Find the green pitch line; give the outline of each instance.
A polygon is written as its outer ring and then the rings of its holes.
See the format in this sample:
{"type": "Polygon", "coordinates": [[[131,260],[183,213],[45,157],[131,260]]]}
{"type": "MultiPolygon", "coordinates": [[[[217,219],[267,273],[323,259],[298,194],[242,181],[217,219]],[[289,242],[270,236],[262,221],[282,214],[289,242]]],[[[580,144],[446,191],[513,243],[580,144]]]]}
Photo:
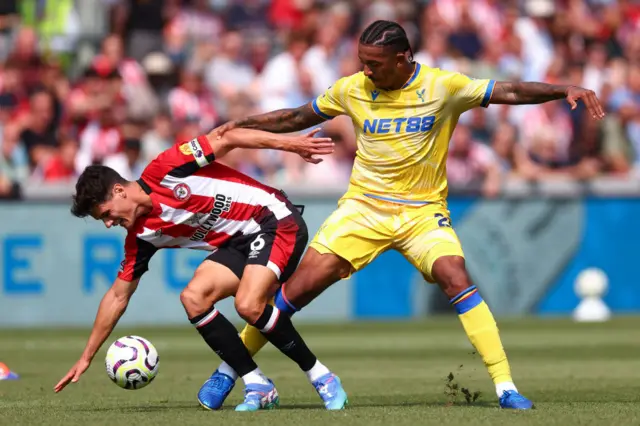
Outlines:
{"type": "Polygon", "coordinates": [[[215,424],[223,426],[241,424],[299,426],[303,424],[376,425],[577,425],[640,424],[640,318],[619,318],[605,324],[575,324],[567,320],[500,320],[500,328],[518,388],[539,407],[531,412],[500,411],[493,388],[479,357],[473,352],[456,318],[442,318],[416,323],[395,322],[300,326],[301,333],[322,361],[340,375],[348,393],[351,405],[346,411],[330,413],[323,410],[319,398],[295,364],[270,347],[257,357],[259,365],[276,383],[281,397],[281,409],[271,412],[235,413],[232,407],[242,399],[242,385],[238,384],[222,411],[206,412],[199,407],[195,397],[201,384],[218,364],[218,360],[192,328],[118,328],[112,337],[135,333],[152,341],[160,353],[161,363],[158,377],[150,386],[138,391],[125,391],[110,382],[104,370],[104,350],[99,353],[92,366],[79,382],[56,396],[51,389],[81,353],[88,330],[0,330],[0,359],[23,376],[18,382],[0,382],[0,425],[86,425],[143,424],[166,425],[215,424]]]}

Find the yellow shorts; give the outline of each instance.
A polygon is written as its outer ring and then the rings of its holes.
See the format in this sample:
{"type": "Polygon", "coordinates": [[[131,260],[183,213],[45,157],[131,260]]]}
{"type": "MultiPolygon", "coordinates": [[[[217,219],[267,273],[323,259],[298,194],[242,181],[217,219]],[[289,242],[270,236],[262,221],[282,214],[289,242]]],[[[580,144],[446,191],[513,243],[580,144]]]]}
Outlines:
{"type": "Polygon", "coordinates": [[[361,269],[372,261],[380,254],[390,249],[395,249],[408,259],[414,266],[420,270],[427,281],[435,282],[430,272],[434,263],[439,257],[452,255],[464,257],[460,241],[450,224],[449,211],[440,204],[431,204],[416,206],[376,200],[363,195],[356,198],[342,199],[338,205],[338,209],[329,216],[318,231],[310,245],[320,253],[333,253],[350,262],[353,268],[352,273],[361,269]]]}

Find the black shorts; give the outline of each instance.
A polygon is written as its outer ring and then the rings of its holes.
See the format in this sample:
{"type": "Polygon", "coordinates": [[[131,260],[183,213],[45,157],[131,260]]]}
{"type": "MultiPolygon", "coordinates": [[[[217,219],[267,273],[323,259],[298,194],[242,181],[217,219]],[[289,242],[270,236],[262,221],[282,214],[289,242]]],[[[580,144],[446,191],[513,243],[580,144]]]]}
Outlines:
{"type": "Polygon", "coordinates": [[[235,236],[226,244],[210,255],[205,259],[227,266],[238,278],[242,278],[244,268],[248,265],[262,265],[267,267],[275,273],[281,283],[285,282],[294,272],[305,250],[308,240],[308,229],[297,207],[287,201],[286,205],[292,213],[280,220],[266,207],[256,221],[260,226],[260,232],[249,235],[241,235],[235,236]]]}

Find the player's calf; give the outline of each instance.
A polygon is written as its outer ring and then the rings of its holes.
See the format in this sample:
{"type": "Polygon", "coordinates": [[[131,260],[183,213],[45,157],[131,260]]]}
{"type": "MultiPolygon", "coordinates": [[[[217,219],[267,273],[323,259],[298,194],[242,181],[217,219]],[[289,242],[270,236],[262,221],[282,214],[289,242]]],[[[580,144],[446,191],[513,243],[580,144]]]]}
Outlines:
{"type": "Polygon", "coordinates": [[[339,378],[320,362],[307,346],[293,325],[289,316],[273,306],[267,305],[261,317],[253,325],[261,331],[266,338],[284,354],[298,364],[318,393],[327,409],[332,410],[338,410],[344,408],[347,403],[347,395],[342,386],[339,378]]]}
{"type": "MultiPolygon", "coordinates": [[[[257,265],[249,265],[245,269],[235,301],[235,305],[239,315],[246,321],[258,329],[266,338],[286,355],[297,363],[304,372],[312,369],[317,361],[316,357],[310,351],[294,327],[288,315],[282,314],[279,309],[266,303],[268,292],[276,278],[271,270],[265,267],[257,265]]],[[[326,370],[321,375],[330,372],[326,370]]]]}
{"type": "MultiPolygon", "coordinates": [[[[236,328],[215,307],[215,303],[231,294],[235,294],[239,283],[237,276],[226,267],[215,262],[206,260],[197,270],[193,278],[181,294],[180,298],[190,321],[215,353],[228,365],[230,371],[241,376],[246,385],[267,385],[269,381],[258,368],[239,337],[236,328]]],[[[203,385],[198,394],[198,399],[201,405],[208,409],[219,409],[235,384],[235,378],[222,371],[216,371],[203,385]]]]}
{"type": "MultiPolygon", "coordinates": [[[[209,401],[209,405],[216,408],[221,407],[224,401],[232,389],[238,377],[237,374],[224,360],[216,370],[202,387],[199,394],[199,400],[203,400],[200,396],[207,397],[209,401]]],[[[260,350],[268,341],[260,331],[248,323],[240,333],[240,337],[243,342],[252,356],[260,350]]],[[[293,315],[296,311],[295,307],[288,302],[284,293],[284,287],[281,287],[276,294],[274,302],[275,306],[283,313],[289,315],[293,315]]]]}
{"type": "Polygon", "coordinates": [[[472,285],[465,267],[464,259],[459,256],[442,256],[435,261],[431,270],[431,274],[445,294],[449,297],[451,305],[455,308],[465,331],[469,339],[481,356],[496,387],[496,391],[501,407],[506,408],[527,409],[533,406],[531,402],[518,393],[512,378],[508,361],[499,334],[496,322],[488,306],[483,300],[477,288],[472,285]]]}
{"type": "MultiPolygon", "coordinates": [[[[236,327],[223,316],[213,305],[210,309],[199,315],[189,318],[191,322],[214,352],[240,376],[242,377],[247,387],[251,385],[262,385],[267,386],[271,383],[261,371],[255,363],[237,334],[236,327]]],[[[202,406],[209,409],[218,409],[233,387],[233,382],[230,378],[226,381],[220,381],[221,377],[214,374],[205,384],[198,394],[199,401],[202,406]]]]}
{"type": "Polygon", "coordinates": [[[246,267],[240,287],[236,296],[236,307],[240,315],[262,333],[264,337],[283,353],[299,365],[318,392],[327,408],[334,409],[342,409],[346,403],[346,395],[340,384],[339,380],[333,380],[334,376],[314,355],[294,327],[288,314],[282,312],[276,307],[266,303],[267,297],[267,291],[274,279],[273,272],[267,268],[256,265],[246,267]],[[262,309],[259,315],[255,314],[258,306],[262,309]],[[319,389],[327,390],[321,393],[319,389]]]}
{"type": "Polygon", "coordinates": [[[441,290],[445,293],[450,300],[460,295],[469,288],[473,286],[466,270],[464,258],[457,256],[445,256],[436,260],[432,268],[432,274],[441,290]]]}

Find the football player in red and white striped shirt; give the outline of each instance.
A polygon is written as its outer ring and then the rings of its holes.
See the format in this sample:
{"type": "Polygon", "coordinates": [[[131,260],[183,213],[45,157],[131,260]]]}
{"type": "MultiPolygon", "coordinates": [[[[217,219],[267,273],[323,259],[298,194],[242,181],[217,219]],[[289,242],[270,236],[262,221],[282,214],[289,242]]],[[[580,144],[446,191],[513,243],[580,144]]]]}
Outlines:
{"type": "MultiPolygon", "coordinates": [[[[235,295],[235,306],[241,317],[264,333],[265,337],[300,366],[315,387],[328,408],[327,399],[335,399],[336,395],[325,391],[327,381],[340,381],[311,352],[293,326],[289,317],[268,303],[280,284],[292,274],[298,263],[308,240],[307,228],[300,213],[282,193],[215,161],[234,148],[269,148],[295,152],[311,163],[322,161],[314,155],[331,154],[334,145],[329,138],[313,138],[315,132],[301,136],[283,136],[255,130],[237,129],[219,137],[215,132],[172,147],[162,153],[149,164],[138,181],[129,182],[107,166],[89,166],[77,182],[72,213],[78,217],[91,216],[104,222],[106,227],[121,226],[129,231],[125,240],[125,256],[116,280],[101,302],[91,335],[81,358],[55,388],[57,393],[71,381],[77,381],[117,323],[155,252],[163,248],[188,248],[212,252],[199,267],[180,297],[189,319],[209,345],[226,363],[230,376],[241,375],[246,385],[245,402],[236,408],[242,412],[278,406],[278,395],[273,383],[262,374],[238,335],[237,330],[214,306],[219,300],[235,295]]],[[[233,386],[219,387],[218,380],[212,380],[201,389],[198,400],[206,408],[218,408],[233,386]],[[223,388],[224,395],[215,392],[223,388]]],[[[343,391],[338,397],[347,399],[343,391]]]]}

